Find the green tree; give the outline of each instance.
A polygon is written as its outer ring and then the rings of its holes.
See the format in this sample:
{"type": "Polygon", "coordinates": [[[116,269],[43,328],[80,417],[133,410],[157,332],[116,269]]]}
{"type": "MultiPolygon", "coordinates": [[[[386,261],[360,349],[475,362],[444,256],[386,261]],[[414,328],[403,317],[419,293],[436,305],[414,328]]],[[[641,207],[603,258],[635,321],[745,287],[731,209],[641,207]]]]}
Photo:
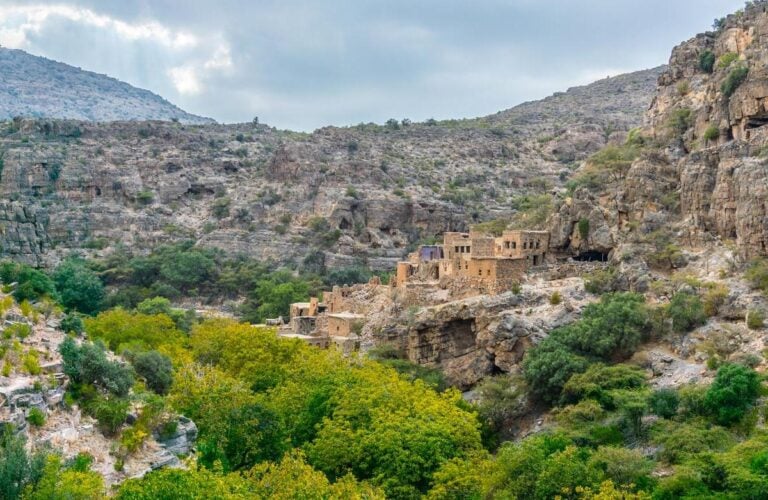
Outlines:
{"type": "Polygon", "coordinates": [[[25,440],[21,435],[17,435],[12,426],[6,424],[0,427],[0,499],[13,500],[19,499],[26,486],[36,484],[42,476],[46,458],[45,454],[40,452],[28,453],[25,446],[25,440]]]}
{"type": "Polygon", "coordinates": [[[566,449],[570,442],[563,434],[541,434],[526,439],[519,443],[508,442],[499,449],[495,462],[487,473],[484,488],[484,498],[533,498],[537,493],[537,483],[550,456],[566,449]]]}
{"type": "Polygon", "coordinates": [[[758,374],[751,368],[738,364],[724,364],[719,368],[714,381],[706,392],[705,403],[717,423],[723,425],[732,425],[740,421],[751,407],[752,408],[760,392],[760,380],[758,374]]]}
{"type": "Polygon", "coordinates": [[[552,335],[534,348],[529,350],[523,361],[523,373],[532,393],[547,402],[556,402],[563,388],[572,375],[583,372],[589,364],[587,358],[574,353],[552,335]]]}
{"type": "Polygon", "coordinates": [[[677,391],[669,388],[664,388],[653,392],[649,400],[649,405],[652,412],[660,417],[669,419],[676,415],[677,413],[680,401],[677,391]]]}
{"type": "Polygon", "coordinates": [[[76,312],[69,312],[61,321],[60,326],[61,330],[67,333],[73,333],[79,335],[84,331],[84,324],[82,318],[80,314],[76,312]]]}
{"type": "Polygon", "coordinates": [[[105,294],[103,284],[97,274],[88,268],[82,259],[70,259],[65,261],[57,267],[53,275],[54,282],[60,296],[62,305],[69,309],[78,311],[87,314],[93,314],[100,310],[105,294]]]}
{"type": "Polygon", "coordinates": [[[287,317],[291,303],[309,300],[310,288],[308,283],[294,276],[289,271],[278,271],[258,281],[255,289],[250,295],[250,300],[242,310],[244,320],[256,323],[263,323],[266,319],[280,316],[287,317]]]}
{"type": "Polygon", "coordinates": [[[133,383],[133,374],[131,368],[116,361],[108,360],[103,345],[85,342],[79,347],[72,338],[67,337],[58,348],[63,360],[63,371],[75,384],[91,384],[99,387],[115,395],[122,397],[127,395],[133,383]]]}
{"type": "Polygon", "coordinates": [[[137,374],[145,380],[147,387],[158,394],[163,395],[167,393],[172,383],[173,377],[173,369],[170,359],[166,356],[156,351],[149,351],[136,354],[132,360],[132,364],[137,374]]]}
{"type": "Polygon", "coordinates": [[[28,487],[23,498],[31,500],[49,500],[56,499],[79,500],[100,500],[105,498],[105,490],[103,478],[100,474],[89,470],[83,471],[66,468],[59,456],[52,454],[47,457],[42,476],[37,484],[33,487],[28,487]]]}
{"type": "Polygon", "coordinates": [[[598,303],[590,304],[584,308],[581,320],[559,331],[556,335],[565,345],[577,352],[606,359],[616,356],[624,357],[632,354],[647,332],[649,318],[643,296],[635,293],[615,293],[603,295],[598,303]]]}
{"type": "Polygon", "coordinates": [[[13,293],[14,298],[19,302],[26,300],[31,301],[35,301],[47,296],[57,300],[58,298],[53,281],[45,273],[26,265],[7,261],[0,264],[0,279],[5,284],[17,283],[13,293]]]}
{"type": "Polygon", "coordinates": [[[196,500],[204,498],[226,499],[245,498],[258,498],[250,483],[239,474],[221,474],[204,469],[193,469],[189,470],[164,468],[148,474],[142,478],[126,480],[120,487],[116,495],[118,500],[196,500]]]}
{"type": "Polygon", "coordinates": [[[545,463],[537,479],[534,499],[550,499],[560,495],[573,496],[577,487],[587,487],[599,485],[602,476],[599,470],[591,465],[588,461],[589,455],[585,449],[580,449],[574,446],[569,446],[565,450],[554,453],[545,463]]]}
{"type": "Polygon", "coordinates": [[[149,315],[140,313],[131,313],[119,307],[99,314],[95,317],[85,319],[85,329],[90,338],[100,339],[106,342],[111,350],[117,351],[126,346],[136,350],[154,349],[164,344],[182,344],[185,338],[184,334],[178,330],[173,320],[164,314],[149,315]]]}
{"type": "Polygon", "coordinates": [[[331,415],[324,419],[314,441],[307,446],[307,455],[311,463],[333,479],[342,477],[351,471],[358,479],[371,481],[384,489],[388,496],[410,497],[427,491],[433,474],[445,461],[481,449],[479,426],[474,414],[462,409],[460,393],[451,390],[439,395],[419,382],[411,383],[402,379],[394,371],[370,362],[355,370],[354,382],[344,390],[334,393],[331,415]]]}
{"type": "Polygon", "coordinates": [[[706,315],[704,311],[704,307],[697,294],[682,291],[674,294],[667,308],[667,314],[672,320],[672,327],[676,332],[683,333],[691,330],[696,327],[706,323],[706,315]]]}
{"type": "Polygon", "coordinates": [[[751,262],[745,273],[745,277],[751,284],[753,288],[768,292],[768,259],[756,259],[751,262]]]}

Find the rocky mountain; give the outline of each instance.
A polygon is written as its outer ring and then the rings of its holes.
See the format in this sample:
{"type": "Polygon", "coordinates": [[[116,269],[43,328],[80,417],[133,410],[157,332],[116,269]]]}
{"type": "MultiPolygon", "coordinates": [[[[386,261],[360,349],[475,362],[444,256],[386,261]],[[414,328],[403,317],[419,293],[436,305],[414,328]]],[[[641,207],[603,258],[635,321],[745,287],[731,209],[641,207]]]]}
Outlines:
{"type": "Polygon", "coordinates": [[[659,235],[665,232],[680,245],[695,246],[718,240],[733,243],[743,258],[764,255],[768,252],[768,166],[765,159],[768,148],[768,70],[768,2],[749,2],[746,8],[721,20],[716,31],[701,34],[674,48],[668,66],[659,79],[659,87],[647,114],[647,126],[638,134],[634,145],[623,147],[624,162],[586,164],[575,176],[581,185],[561,206],[553,222],[554,244],[576,253],[586,250],[605,252],[627,242],[656,245],[656,252],[661,252],[659,235]],[[576,223],[582,219],[588,220],[592,236],[586,240],[578,237],[576,223]],[[605,182],[597,185],[589,180],[601,176],[605,182]],[[613,167],[615,176],[605,172],[613,167]]]}
{"type": "Polygon", "coordinates": [[[281,131],[255,124],[198,126],[154,121],[98,123],[24,119],[4,123],[0,131],[2,162],[0,218],[4,228],[0,238],[3,253],[33,264],[51,264],[77,248],[92,254],[107,253],[119,245],[141,250],[165,242],[192,239],[199,244],[277,262],[319,266],[365,265],[387,270],[415,244],[449,230],[466,229],[471,223],[509,217],[531,196],[556,192],[584,159],[610,142],[622,141],[629,128],[640,124],[662,67],[597,82],[485,118],[445,122],[366,124],[348,128],[325,127],[310,134],[281,131]]]}
{"type": "Polygon", "coordinates": [[[119,120],[166,120],[177,119],[183,123],[210,124],[213,120],[188,113],[150,91],[137,88],[108,76],[87,71],[18,50],[0,48],[0,119],[10,119],[17,116],[30,117],[74,119],[100,122],[119,120]]]}

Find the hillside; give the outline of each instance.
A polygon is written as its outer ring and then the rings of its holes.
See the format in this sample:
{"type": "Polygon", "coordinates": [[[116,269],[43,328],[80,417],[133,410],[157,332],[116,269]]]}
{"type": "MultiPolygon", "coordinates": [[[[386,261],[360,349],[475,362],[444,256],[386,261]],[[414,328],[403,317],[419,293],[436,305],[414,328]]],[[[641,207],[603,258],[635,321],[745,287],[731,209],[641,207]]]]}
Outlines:
{"type": "Polygon", "coordinates": [[[10,121],[0,128],[0,147],[4,164],[0,189],[6,201],[0,203],[0,218],[6,229],[0,237],[3,253],[34,264],[52,263],[76,248],[85,248],[92,254],[105,254],[119,244],[142,250],[164,242],[190,239],[202,245],[296,266],[310,257],[323,268],[364,264],[377,269],[388,269],[420,240],[434,237],[446,230],[466,229],[472,223],[511,216],[528,195],[543,195],[560,188],[582,160],[611,141],[621,141],[630,127],[639,125],[661,67],[600,82],[504,112],[502,122],[497,116],[472,120],[322,128],[311,134],[292,133],[254,124],[193,126],[159,122],[117,122],[101,124],[39,120],[10,121]]]}
{"type": "Polygon", "coordinates": [[[213,123],[212,119],[196,116],[184,111],[157,95],[107,76],[87,71],[18,50],[0,48],[0,119],[10,119],[17,116],[84,120],[99,122],[119,120],[166,120],[177,119],[184,123],[213,123]]]}
{"type": "Polygon", "coordinates": [[[617,499],[768,498],[768,0],[760,0],[715,23],[715,29],[674,47],[668,66],[604,80],[479,119],[323,128],[307,135],[255,124],[199,125],[157,121],[103,123],[20,118],[0,124],[0,239],[4,256],[0,268],[0,497],[142,500],[169,498],[617,499]],[[398,260],[394,278],[360,272],[365,267],[389,272],[398,260]],[[440,235],[474,226],[472,233],[440,235]]]}

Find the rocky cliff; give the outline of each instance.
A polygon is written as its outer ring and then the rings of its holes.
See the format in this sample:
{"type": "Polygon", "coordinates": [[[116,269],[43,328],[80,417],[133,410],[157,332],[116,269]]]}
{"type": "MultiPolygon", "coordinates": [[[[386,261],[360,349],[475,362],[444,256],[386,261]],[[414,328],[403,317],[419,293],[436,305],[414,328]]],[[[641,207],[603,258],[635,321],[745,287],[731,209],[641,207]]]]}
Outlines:
{"type": "MultiPolygon", "coordinates": [[[[661,230],[675,230],[678,241],[688,245],[700,244],[715,238],[734,241],[743,257],[768,254],[768,165],[765,160],[768,149],[768,48],[768,1],[749,2],[746,8],[719,21],[717,30],[699,35],[674,48],[667,68],[659,78],[657,91],[647,114],[647,125],[633,155],[637,157],[619,179],[591,189],[580,189],[563,202],[552,222],[555,245],[577,253],[587,250],[606,252],[619,243],[661,230]],[[592,236],[586,243],[578,240],[576,226],[580,219],[588,219],[592,236]]],[[[595,166],[585,165],[581,175],[595,166]]]]}
{"type": "Polygon", "coordinates": [[[10,119],[17,116],[73,119],[95,121],[130,120],[166,120],[177,119],[185,123],[213,123],[212,119],[197,116],[186,112],[150,91],[137,88],[108,76],[87,71],[18,50],[0,48],[0,119],[10,119]]]}
{"type": "Polygon", "coordinates": [[[174,240],[191,239],[200,244],[278,262],[299,264],[307,258],[326,266],[362,264],[387,270],[419,240],[450,230],[466,229],[470,223],[510,216],[520,195],[546,193],[560,185],[584,159],[640,122],[660,68],[607,79],[485,118],[444,122],[371,124],[348,128],[327,127],[310,134],[279,131],[257,124],[194,126],[170,122],[102,123],[18,119],[0,126],[0,153],[2,160],[0,217],[2,254],[35,264],[50,264],[77,248],[97,255],[121,244],[138,250],[174,240]]]}

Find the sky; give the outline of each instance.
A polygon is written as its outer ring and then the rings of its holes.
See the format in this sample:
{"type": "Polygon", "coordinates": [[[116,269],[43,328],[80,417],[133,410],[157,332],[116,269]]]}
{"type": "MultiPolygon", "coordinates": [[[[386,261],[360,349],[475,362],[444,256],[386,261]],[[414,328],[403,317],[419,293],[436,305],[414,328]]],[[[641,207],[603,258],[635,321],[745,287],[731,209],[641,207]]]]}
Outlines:
{"type": "Polygon", "coordinates": [[[108,75],[159,94],[185,110],[226,123],[258,120],[280,128],[308,131],[327,125],[345,125],[408,118],[414,121],[482,116],[599,79],[666,63],[673,46],[711,27],[713,20],[743,7],[743,0],[175,0],[72,0],[26,1],[0,0],[0,44],[108,75]]]}

